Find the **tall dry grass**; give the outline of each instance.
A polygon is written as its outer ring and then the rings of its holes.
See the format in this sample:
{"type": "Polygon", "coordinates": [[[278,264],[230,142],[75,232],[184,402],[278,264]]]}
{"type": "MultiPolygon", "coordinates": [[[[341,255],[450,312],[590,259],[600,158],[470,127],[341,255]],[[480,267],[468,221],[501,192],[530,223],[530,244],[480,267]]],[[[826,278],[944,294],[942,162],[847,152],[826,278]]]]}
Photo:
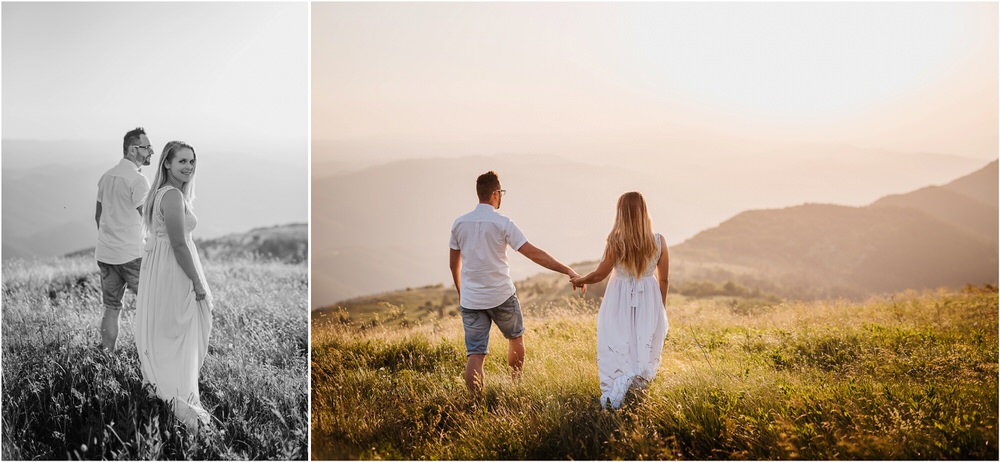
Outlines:
{"type": "MultiPolygon", "coordinates": [[[[102,314],[99,271],[91,256],[30,261],[5,261],[3,268],[2,352],[3,376],[3,459],[261,459],[303,459],[307,457],[307,266],[248,260],[206,263],[207,279],[217,301],[209,353],[201,373],[200,386],[203,403],[212,416],[213,425],[202,433],[191,435],[174,418],[167,404],[148,396],[142,385],[132,326],[135,311],[123,310],[117,350],[111,354],[100,351],[99,325],[102,314]]],[[[126,305],[132,305],[132,294],[126,294],[126,305]]]]}
{"type": "Polygon", "coordinates": [[[337,320],[313,324],[312,393],[312,457],[319,459],[843,459],[997,459],[997,403],[997,293],[994,288],[985,291],[908,293],[856,303],[840,301],[768,303],[746,303],[733,299],[695,300],[669,298],[670,328],[658,376],[643,395],[632,395],[618,412],[600,410],[595,354],[596,302],[576,299],[525,307],[527,359],[521,383],[511,383],[506,374],[506,341],[494,330],[486,366],[485,397],[480,403],[467,396],[461,376],[465,362],[460,319],[447,319],[406,329],[386,326],[362,329],[337,320]]]}

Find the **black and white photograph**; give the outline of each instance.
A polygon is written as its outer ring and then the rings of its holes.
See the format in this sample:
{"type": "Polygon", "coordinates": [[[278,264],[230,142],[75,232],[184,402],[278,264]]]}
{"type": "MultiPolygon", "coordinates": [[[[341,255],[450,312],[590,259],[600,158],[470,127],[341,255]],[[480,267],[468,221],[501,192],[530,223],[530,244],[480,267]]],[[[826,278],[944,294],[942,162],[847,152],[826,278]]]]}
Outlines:
{"type": "Polygon", "coordinates": [[[308,2],[198,2],[2,3],[2,460],[72,459],[153,460],[161,459],[300,460],[308,458],[309,390],[308,325],[308,27],[308,2]]]}

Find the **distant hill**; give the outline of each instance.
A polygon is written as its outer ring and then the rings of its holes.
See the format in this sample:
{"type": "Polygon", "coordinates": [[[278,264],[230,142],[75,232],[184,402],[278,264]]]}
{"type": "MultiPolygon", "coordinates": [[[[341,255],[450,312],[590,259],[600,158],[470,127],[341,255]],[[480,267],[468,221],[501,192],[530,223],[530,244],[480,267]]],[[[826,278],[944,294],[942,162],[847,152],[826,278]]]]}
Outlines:
{"type": "MultiPolygon", "coordinates": [[[[864,208],[825,204],[807,204],[788,208],[746,211],[671,248],[671,293],[686,296],[726,296],[772,304],[781,297],[804,298],[845,297],[859,298],[872,294],[904,290],[998,283],[998,233],[989,233],[990,222],[996,230],[998,207],[986,205],[997,192],[990,189],[998,177],[998,162],[993,162],[978,171],[941,186],[925,187],[909,193],[887,196],[864,208]]],[[[312,314],[314,322],[345,322],[405,325],[458,316],[458,298],[450,284],[435,284],[346,299],[317,308],[312,314]]],[[[515,281],[521,304],[544,310],[549,302],[565,303],[572,290],[565,276],[547,270],[515,281]]],[[[607,281],[588,287],[587,297],[601,297],[607,281]]],[[[597,261],[572,264],[582,275],[596,268],[597,261]]]]}
{"type": "MultiPolygon", "coordinates": [[[[436,284],[419,287],[408,287],[404,289],[357,297],[313,309],[312,315],[314,322],[335,321],[344,321],[338,311],[342,308],[347,311],[351,320],[357,322],[372,322],[395,324],[429,321],[446,317],[454,317],[459,315],[458,295],[452,285],[436,284]]],[[[565,275],[546,271],[515,282],[516,289],[520,303],[524,306],[528,304],[541,305],[547,302],[564,302],[564,297],[574,292],[565,275]]],[[[597,267],[595,262],[575,264],[577,269],[585,274],[597,267]]],[[[606,283],[602,283],[588,291],[587,295],[593,298],[603,294],[606,283]]]]}
{"type": "Polygon", "coordinates": [[[997,175],[998,165],[1000,161],[994,160],[993,162],[971,174],[958,179],[944,186],[945,188],[955,192],[964,194],[975,199],[996,207],[1000,198],[998,195],[998,186],[1000,182],[997,175]]]}
{"type": "Polygon", "coordinates": [[[942,186],[931,186],[908,193],[884,197],[873,203],[874,207],[889,206],[905,207],[922,211],[932,216],[988,238],[996,238],[998,231],[997,209],[998,205],[998,162],[994,161],[980,170],[942,186]]]}
{"type": "Polygon", "coordinates": [[[308,260],[308,226],[304,224],[289,224],[263,228],[256,228],[244,233],[235,233],[216,238],[199,241],[197,246],[207,259],[230,259],[236,257],[250,256],[270,260],[277,260],[289,263],[302,263],[308,260]]]}
{"type": "MultiPolygon", "coordinates": [[[[218,260],[231,260],[237,258],[250,258],[266,260],[275,260],[287,263],[305,263],[308,258],[308,226],[304,224],[288,224],[270,227],[256,228],[244,233],[234,233],[216,238],[202,240],[196,239],[196,245],[202,258],[207,261],[218,260]]],[[[93,255],[94,248],[90,247],[67,254],[67,257],[86,255],[93,255]]]]}
{"type": "Polygon", "coordinates": [[[774,210],[757,210],[742,213],[714,228],[702,232],[671,250],[672,260],[706,268],[725,266],[750,273],[763,280],[776,281],[784,295],[806,296],[821,295],[856,296],[880,292],[986,283],[996,284],[998,279],[997,188],[998,167],[995,161],[979,170],[945,185],[924,188],[905,194],[888,196],[864,207],[811,204],[774,210]]]}

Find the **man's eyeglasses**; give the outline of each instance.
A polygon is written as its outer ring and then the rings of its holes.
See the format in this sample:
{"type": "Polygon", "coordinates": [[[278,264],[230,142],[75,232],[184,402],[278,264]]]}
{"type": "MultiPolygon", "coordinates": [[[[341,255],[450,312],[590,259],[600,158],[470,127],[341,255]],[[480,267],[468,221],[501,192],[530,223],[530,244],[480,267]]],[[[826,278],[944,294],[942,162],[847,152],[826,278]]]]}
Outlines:
{"type": "Polygon", "coordinates": [[[151,145],[134,145],[135,147],[144,149],[150,152],[153,152],[151,145]]]}
{"type": "Polygon", "coordinates": [[[499,192],[501,196],[504,196],[506,194],[506,190],[502,189],[499,189],[494,192],[499,192]]]}

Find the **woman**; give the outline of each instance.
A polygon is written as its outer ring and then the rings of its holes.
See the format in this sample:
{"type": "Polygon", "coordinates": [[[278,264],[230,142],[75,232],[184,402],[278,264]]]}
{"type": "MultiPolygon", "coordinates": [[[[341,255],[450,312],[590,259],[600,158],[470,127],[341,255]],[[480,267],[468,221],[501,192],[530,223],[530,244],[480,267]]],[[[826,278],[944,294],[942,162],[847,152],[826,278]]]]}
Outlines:
{"type": "Polygon", "coordinates": [[[198,384],[199,372],[206,356],[212,324],[210,298],[203,270],[190,233],[198,223],[192,209],[196,155],[192,146],[173,140],[164,147],[150,193],[143,208],[143,220],[148,232],[140,271],[135,322],[135,334],[144,383],[151,384],[158,397],[170,403],[177,418],[193,431],[209,422],[209,415],[201,405],[198,384]]]}
{"type": "Polygon", "coordinates": [[[643,387],[653,379],[659,367],[661,352],[668,327],[665,306],[668,283],[669,261],[667,249],[663,237],[653,232],[645,201],[639,192],[627,192],[619,198],[614,226],[608,236],[603,258],[597,268],[588,275],[571,279],[574,288],[599,282],[611,275],[598,315],[597,330],[597,359],[600,378],[602,408],[619,409],[630,386],[643,387]]]}

